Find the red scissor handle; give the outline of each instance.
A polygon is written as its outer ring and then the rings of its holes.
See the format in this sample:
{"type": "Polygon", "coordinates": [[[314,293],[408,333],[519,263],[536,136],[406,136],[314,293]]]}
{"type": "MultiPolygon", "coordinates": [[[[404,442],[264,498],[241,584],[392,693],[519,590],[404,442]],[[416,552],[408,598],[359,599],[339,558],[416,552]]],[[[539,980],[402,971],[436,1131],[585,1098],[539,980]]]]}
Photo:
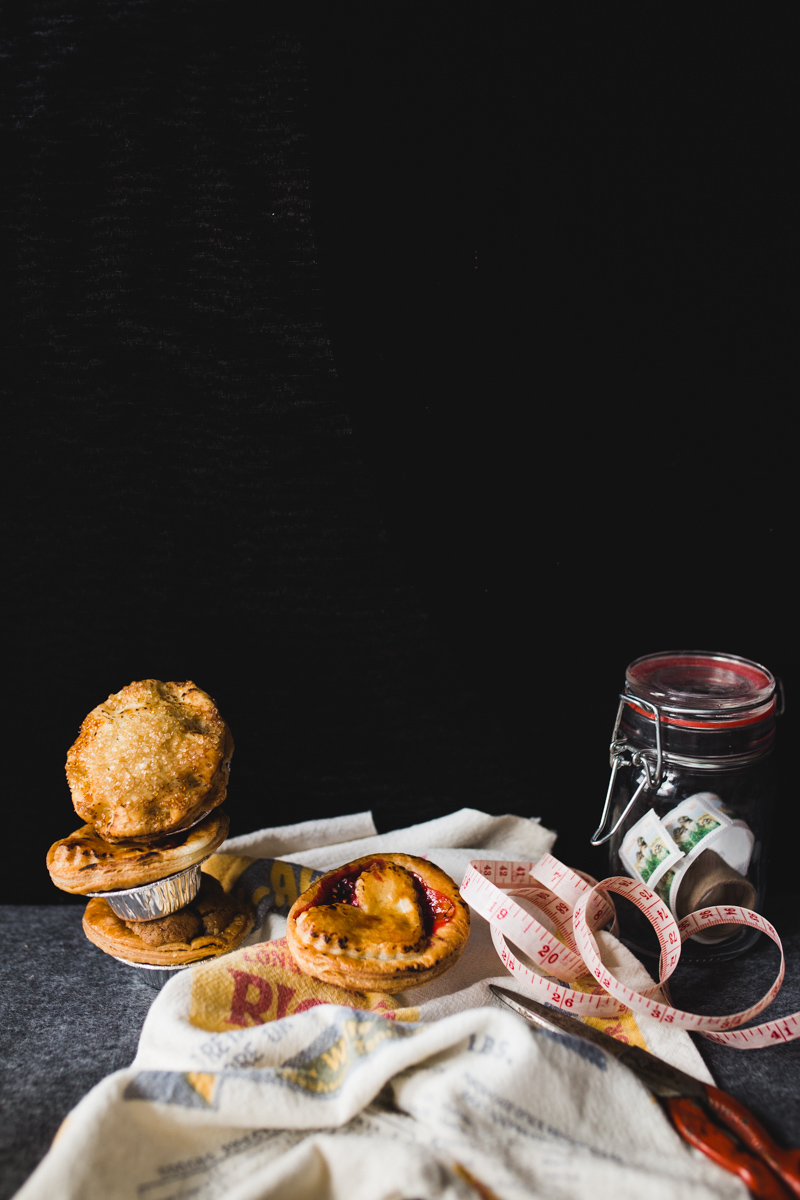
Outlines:
{"type": "Polygon", "coordinates": [[[739,1176],[752,1193],[760,1200],[793,1200],[792,1194],[763,1161],[742,1150],[725,1129],[715,1123],[696,1102],[686,1097],[665,1099],[665,1105],[676,1127],[683,1138],[725,1169],[739,1176]]]}
{"type": "Polygon", "coordinates": [[[800,1149],[784,1149],[777,1145],[749,1110],[733,1097],[711,1085],[705,1085],[708,1107],[731,1130],[736,1133],[743,1143],[755,1154],[765,1161],[772,1170],[779,1176],[794,1195],[800,1198],[800,1149]]]}

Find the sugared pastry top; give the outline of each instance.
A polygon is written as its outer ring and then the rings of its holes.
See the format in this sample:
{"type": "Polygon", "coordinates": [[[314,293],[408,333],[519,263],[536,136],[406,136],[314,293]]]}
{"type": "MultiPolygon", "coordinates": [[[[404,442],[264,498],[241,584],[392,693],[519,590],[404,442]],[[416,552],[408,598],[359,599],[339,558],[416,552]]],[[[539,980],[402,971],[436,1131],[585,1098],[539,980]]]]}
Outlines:
{"type": "Polygon", "coordinates": [[[200,890],[193,903],[162,918],[151,921],[124,920],[116,916],[107,902],[100,897],[95,897],[88,902],[83,919],[84,932],[90,941],[109,954],[133,962],[155,965],[174,966],[225,953],[235,948],[254,926],[254,915],[250,906],[225,893],[217,879],[202,872],[200,890]]]}
{"type": "Polygon", "coordinates": [[[234,739],[211,697],[191,682],[167,683],[152,679],[132,683],[89,712],[67,757],[66,772],[76,812],[106,841],[154,837],[191,827],[225,800],[234,739]]]}
{"type": "Polygon", "coordinates": [[[53,883],[62,890],[77,894],[133,888],[159,880],[187,869],[206,858],[225,840],[229,826],[229,816],[224,810],[216,809],[199,823],[187,831],[154,838],[146,843],[135,841],[106,842],[91,825],[85,825],[67,837],[55,842],[47,854],[47,866],[53,883]]]}
{"type": "Polygon", "coordinates": [[[348,989],[394,992],[426,983],[445,972],[458,959],[469,937],[469,911],[452,879],[438,867],[424,859],[404,854],[384,854],[361,857],[320,877],[294,904],[288,916],[287,939],[293,956],[304,973],[348,989]]]}

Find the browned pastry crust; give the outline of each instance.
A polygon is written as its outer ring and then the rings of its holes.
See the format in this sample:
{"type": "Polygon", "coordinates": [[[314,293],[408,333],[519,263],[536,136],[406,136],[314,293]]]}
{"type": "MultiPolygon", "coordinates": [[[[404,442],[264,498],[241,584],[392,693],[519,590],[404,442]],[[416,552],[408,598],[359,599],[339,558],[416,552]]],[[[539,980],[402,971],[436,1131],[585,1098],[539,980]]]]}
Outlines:
{"type": "Polygon", "coordinates": [[[323,981],[354,990],[396,992],[432,981],[455,963],[469,940],[470,913],[454,882],[444,871],[422,858],[401,854],[379,854],[362,857],[322,876],[294,904],[288,916],[287,938],[293,957],[304,972],[323,981]]]}
{"type": "Polygon", "coordinates": [[[83,916],[83,928],[88,939],[107,953],[132,962],[163,966],[175,966],[226,953],[236,947],[253,927],[255,918],[250,906],[224,893],[218,880],[202,872],[200,892],[194,902],[177,912],[151,922],[126,921],[116,916],[106,901],[99,896],[90,900],[83,916]]]}
{"type": "Polygon", "coordinates": [[[86,825],[52,845],[47,856],[47,866],[53,883],[62,890],[76,894],[127,889],[153,882],[189,868],[210,855],[226,838],[229,826],[229,816],[224,810],[216,809],[190,830],[155,838],[146,843],[128,840],[111,843],[103,839],[92,826],[86,825]]]}
{"type": "Polygon", "coordinates": [[[66,772],[76,812],[107,841],[148,838],[191,827],[225,800],[233,739],[212,698],[191,682],[167,683],[152,679],[132,683],[89,712],[67,757],[66,772]]]}

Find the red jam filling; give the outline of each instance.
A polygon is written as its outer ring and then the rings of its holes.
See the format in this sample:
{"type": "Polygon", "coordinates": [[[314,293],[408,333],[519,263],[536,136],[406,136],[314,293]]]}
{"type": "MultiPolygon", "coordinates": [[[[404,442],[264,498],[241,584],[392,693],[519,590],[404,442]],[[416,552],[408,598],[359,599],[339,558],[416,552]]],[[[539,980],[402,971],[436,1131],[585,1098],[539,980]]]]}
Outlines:
{"type": "MultiPolygon", "coordinates": [[[[306,908],[326,905],[343,904],[359,907],[355,889],[358,878],[366,870],[379,868],[384,864],[383,860],[377,859],[351,872],[347,872],[346,868],[333,872],[318,893],[314,903],[306,908]]],[[[455,907],[445,895],[427,885],[421,877],[413,871],[409,871],[415,881],[426,934],[429,938],[451,921],[455,915],[455,907]]]]}
{"type": "MultiPolygon", "coordinates": [[[[419,877],[414,875],[421,886],[430,912],[430,933],[435,934],[444,926],[450,922],[455,915],[455,908],[451,901],[443,894],[425,884],[419,877]]],[[[426,919],[426,929],[429,921],[426,919]]]]}
{"type": "Polygon", "coordinates": [[[334,883],[331,891],[330,898],[324,902],[328,904],[334,904],[338,903],[350,905],[355,907],[359,906],[358,899],[355,893],[355,887],[358,876],[355,875],[351,876],[346,876],[334,883]]]}

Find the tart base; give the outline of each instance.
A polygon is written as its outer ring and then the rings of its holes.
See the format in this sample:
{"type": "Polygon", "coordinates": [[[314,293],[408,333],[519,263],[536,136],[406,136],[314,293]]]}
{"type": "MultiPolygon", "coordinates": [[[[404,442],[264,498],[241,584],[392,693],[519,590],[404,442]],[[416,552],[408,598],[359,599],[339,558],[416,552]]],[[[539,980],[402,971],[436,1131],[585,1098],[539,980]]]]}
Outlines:
{"type": "MultiPolygon", "coordinates": [[[[217,933],[201,933],[187,941],[175,941],[158,946],[150,945],[127,923],[114,913],[107,901],[98,896],[89,901],[83,917],[83,929],[88,939],[106,953],[130,962],[158,966],[172,966],[191,963],[202,959],[221,955],[237,947],[255,925],[255,915],[247,903],[235,901],[233,914],[226,927],[217,933]]],[[[214,877],[204,876],[198,900],[208,896],[210,888],[206,881],[214,877]]],[[[179,913],[194,909],[194,901],[179,913]]],[[[219,884],[212,880],[218,889],[219,884]]]]}

